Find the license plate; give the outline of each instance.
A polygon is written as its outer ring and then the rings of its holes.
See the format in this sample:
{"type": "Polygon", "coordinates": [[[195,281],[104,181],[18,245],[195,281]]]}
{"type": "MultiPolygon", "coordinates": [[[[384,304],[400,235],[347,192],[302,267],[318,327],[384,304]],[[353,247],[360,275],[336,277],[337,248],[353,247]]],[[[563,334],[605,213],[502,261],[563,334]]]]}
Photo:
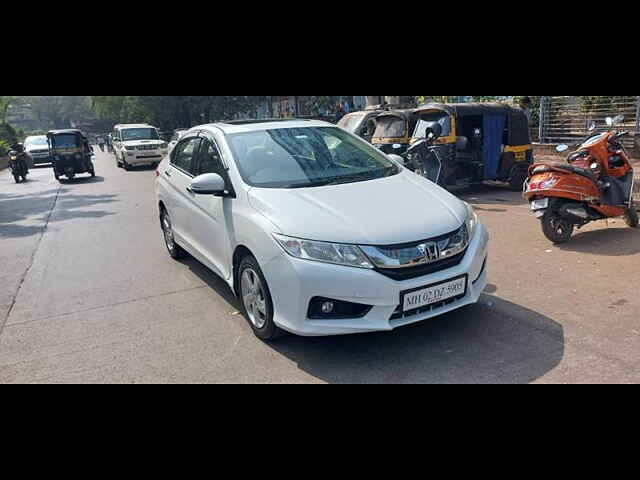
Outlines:
{"type": "Polygon", "coordinates": [[[461,277],[434,285],[401,293],[401,302],[404,312],[409,312],[427,306],[441,302],[454,297],[461,297],[466,294],[467,284],[467,275],[461,277]]]}
{"type": "Polygon", "coordinates": [[[526,160],[526,152],[516,152],[515,155],[516,160],[518,161],[522,161],[526,160]]]}
{"type": "Polygon", "coordinates": [[[548,208],[549,204],[549,198],[543,198],[545,199],[540,199],[532,201],[531,204],[531,210],[534,211],[548,208]]]}

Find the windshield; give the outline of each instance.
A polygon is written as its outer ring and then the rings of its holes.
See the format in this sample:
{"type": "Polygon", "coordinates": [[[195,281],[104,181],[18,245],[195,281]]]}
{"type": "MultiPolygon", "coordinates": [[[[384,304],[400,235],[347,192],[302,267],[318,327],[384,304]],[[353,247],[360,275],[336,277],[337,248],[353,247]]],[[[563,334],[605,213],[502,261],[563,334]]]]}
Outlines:
{"type": "Polygon", "coordinates": [[[33,137],[28,137],[25,141],[24,146],[25,144],[25,148],[34,147],[47,147],[48,145],[47,137],[45,136],[31,136],[33,137]]]}
{"type": "Polygon", "coordinates": [[[132,129],[125,129],[121,131],[122,141],[150,140],[159,140],[159,136],[157,130],[154,128],[134,128],[132,129]]]}
{"type": "Polygon", "coordinates": [[[77,139],[77,135],[67,134],[61,135],[56,135],[52,137],[52,144],[54,148],[58,148],[62,149],[67,148],[74,148],[78,146],[77,139]]]}
{"type": "Polygon", "coordinates": [[[349,114],[344,117],[338,122],[338,126],[350,132],[355,132],[362,122],[366,114],[349,114]]]}
{"type": "Polygon", "coordinates": [[[389,116],[377,117],[376,129],[373,137],[380,138],[396,138],[405,137],[406,133],[406,124],[405,120],[397,117],[389,116]]]}
{"type": "Polygon", "coordinates": [[[412,137],[416,139],[425,137],[427,128],[432,127],[434,123],[439,123],[442,128],[442,132],[441,137],[449,136],[451,132],[451,119],[449,115],[444,112],[435,112],[431,113],[422,113],[412,137]]]}
{"type": "Polygon", "coordinates": [[[589,139],[584,143],[583,142],[582,147],[588,147],[593,145],[598,142],[603,138],[605,134],[599,134],[594,137],[589,139]]]}
{"type": "Polygon", "coordinates": [[[400,170],[398,166],[379,151],[337,127],[308,127],[306,128],[292,128],[232,134],[228,136],[231,149],[243,180],[250,186],[266,188],[300,188],[367,181],[397,174],[400,170]]]}

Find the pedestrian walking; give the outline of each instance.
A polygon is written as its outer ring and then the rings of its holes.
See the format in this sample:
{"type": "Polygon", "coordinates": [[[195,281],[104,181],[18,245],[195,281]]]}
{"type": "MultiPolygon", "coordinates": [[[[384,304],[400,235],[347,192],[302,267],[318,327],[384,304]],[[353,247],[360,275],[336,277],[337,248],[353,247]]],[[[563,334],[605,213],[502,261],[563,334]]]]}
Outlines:
{"type": "Polygon", "coordinates": [[[103,136],[101,134],[98,138],[98,144],[102,152],[105,152],[105,140],[103,136]]]}
{"type": "Polygon", "coordinates": [[[529,125],[531,125],[532,116],[533,110],[532,111],[533,104],[531,98],[528,96],[524,96],[520,99],[519,104],[520,108],[523,110],[527,118],[529,125]]]}
{"type": "Polygon", "coordinates": [[[107,150],[109,153],[113,153],[112,135],[111,134],[107,134],[105,137],[106,144],[107,150]]]}

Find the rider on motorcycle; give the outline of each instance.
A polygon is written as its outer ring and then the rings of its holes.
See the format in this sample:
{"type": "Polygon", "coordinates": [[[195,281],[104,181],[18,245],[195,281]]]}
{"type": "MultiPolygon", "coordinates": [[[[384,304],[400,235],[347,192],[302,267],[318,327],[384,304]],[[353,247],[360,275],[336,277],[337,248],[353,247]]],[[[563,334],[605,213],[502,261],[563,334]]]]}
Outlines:
{"type": "Polygon", "coordinates": [[[26,176],[29,172],[28,168],[29,164],[28,159],[28,154],[25,152],[23,143],[17,143],[11,146],[11,150],[17,154],[16,163],[18,161],[24,172],[26,176]]]}

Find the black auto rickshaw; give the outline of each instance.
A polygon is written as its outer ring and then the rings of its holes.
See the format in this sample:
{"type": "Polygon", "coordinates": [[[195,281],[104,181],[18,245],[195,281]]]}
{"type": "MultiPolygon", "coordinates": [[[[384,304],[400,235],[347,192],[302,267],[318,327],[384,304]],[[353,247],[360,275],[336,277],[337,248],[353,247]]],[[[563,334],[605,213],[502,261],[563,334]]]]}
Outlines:
{"type": "Polygon", "coordinates": [[[445,187],[474,184],[489,180],[508,183],[512,189],[521,191],[527,175],[528,169],[534,160],[528,120],[523,110],[506,104],[494,103],[475,103],[445,104],[431,103],[420,107],[415,110],[418,120],[413,136],[407,166],[445,187]]]}
{"type": "Polygon", "coordinates": [[[70,181],[78,174],[89,173],[91,177],[95,177],[95,171],[94,164],[92,159],[93,151],[88,139],[80,130],[70,129],[68,130],[57,130],[49,131],[47,135],[54,173],[55,178],[59,181],[62,176],[66,176],[70,181]]]}
{"type": "Polygon", "coordinates": [[[382,112],[375,117],[376,127],[371,142],[375,147],[387,154],[394,154],[402,156],[404,158],[410,143],[419,118],[414,109],[407,109],[403,110],[393,110],[382,112]]]}
{"type": "Polygon", "coordinates": [[[362,138],[371,143],[376,127],[376,117],[384,111],[380,110],[366,110],[364,111],[353,112],[346,115],[338,122],[338,126],[362,138]]]}

